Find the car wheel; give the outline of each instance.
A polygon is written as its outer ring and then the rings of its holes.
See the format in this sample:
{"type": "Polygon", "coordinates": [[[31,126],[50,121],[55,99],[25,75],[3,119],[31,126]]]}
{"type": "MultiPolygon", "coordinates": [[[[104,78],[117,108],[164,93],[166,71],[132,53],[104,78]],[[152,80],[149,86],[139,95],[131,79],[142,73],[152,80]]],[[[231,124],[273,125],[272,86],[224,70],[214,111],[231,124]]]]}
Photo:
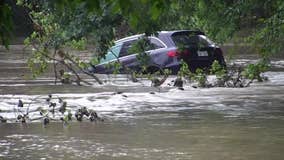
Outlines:
{"type": "Polygon", "coordinates": [[[161,71],[161,68],[160,68],[156,66],[151,66],[147,68],[146,73],[148,73],[152,74],[156,72],[161,71]]]}

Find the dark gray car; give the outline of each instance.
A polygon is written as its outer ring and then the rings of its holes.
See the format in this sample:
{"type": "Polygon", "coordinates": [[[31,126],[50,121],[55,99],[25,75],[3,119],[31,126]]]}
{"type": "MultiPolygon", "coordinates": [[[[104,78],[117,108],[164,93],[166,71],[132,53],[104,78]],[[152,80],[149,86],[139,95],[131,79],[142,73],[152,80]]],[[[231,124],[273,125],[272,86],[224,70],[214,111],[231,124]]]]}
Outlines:
{"type": "MultiPolygon", "coordinates": [[[[181,62],[182,59],[188,64],[191,71],[194,71],[198,68],[209,68],[214,60],[217,60],[222,66],[226,66],[221,48],[216,45],[205,36],[204,33],[199,31],[182,30],[180,31],[163,31],[159,32],[157,36],[146,37],[150,44],[144,52],[149,55],[150,59],[149,59],[147,71],[152,72],[157,71],[160,69],[170,69],[174,75],[179,71],[181,62]]],[[[141,34],[128,37],[116,41],[114,46],[110,48],[104,59],[101,59],[100,64],[92,67],[91,71],[95,73],[103,73],[107,74],[113,72],[113,68],[107,65],[112,62],[119,61],[124,66],[121,70],[123,73],[125,68],[128,68],[136,71],[141,69],[141,65],[137,59],[137,54],[131,52],[132,46],[140,39],[145,36],[141,34]]]]}

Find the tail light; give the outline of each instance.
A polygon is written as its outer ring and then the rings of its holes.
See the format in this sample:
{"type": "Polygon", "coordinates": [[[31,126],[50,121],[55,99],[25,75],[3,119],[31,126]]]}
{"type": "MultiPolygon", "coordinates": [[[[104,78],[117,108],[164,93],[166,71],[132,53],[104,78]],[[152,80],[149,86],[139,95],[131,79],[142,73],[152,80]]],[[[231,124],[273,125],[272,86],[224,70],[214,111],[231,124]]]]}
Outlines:
{"type": "Polygon", "coordinates": [[[167,55],[172,58],[175,57],[177,57],[185,55],[190,55],[190,51],[189,50],[185,50],[181,52],[180,52],[176,50],[172,50],[168,52],[167,55]]]}
{"type": "Polygon", "coordinates": [[[178,56],[178,52],[175,50],[171,50],[173,51],[169,51],[167,54],[168,56],[173,58],[174,57],[178,56]]]}

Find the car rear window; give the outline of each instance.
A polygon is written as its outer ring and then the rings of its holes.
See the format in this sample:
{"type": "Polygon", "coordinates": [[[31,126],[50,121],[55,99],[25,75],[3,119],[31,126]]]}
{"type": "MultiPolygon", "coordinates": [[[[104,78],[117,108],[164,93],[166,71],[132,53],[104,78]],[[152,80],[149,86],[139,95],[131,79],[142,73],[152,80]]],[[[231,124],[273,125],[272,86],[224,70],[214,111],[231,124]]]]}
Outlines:
{"type": "Polygon", "coordinates": [[[209,40],[206,36],[202,35],[196,35],[189,33],[186,32],[181,34],[173,34],[172,37],[173,40],[176,45],[176,46],[181,47],[196,47],[200,48],[209,46],[209,45],[213,44],[213,42],[209,40]]]}

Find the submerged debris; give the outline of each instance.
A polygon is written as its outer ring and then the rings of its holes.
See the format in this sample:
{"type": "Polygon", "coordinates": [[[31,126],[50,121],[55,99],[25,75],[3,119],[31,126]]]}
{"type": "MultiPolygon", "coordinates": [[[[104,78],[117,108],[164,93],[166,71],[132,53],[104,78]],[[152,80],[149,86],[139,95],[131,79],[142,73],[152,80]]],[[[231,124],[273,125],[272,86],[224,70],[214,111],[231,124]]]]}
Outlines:
{"type": "Polygon", "coordinates": [[[179,88],[183,87],[183,82],[182,78],[176,78],[175,82],[174,80],[174,85],[175,87],[179,87],[179,88]]]}
{"type": "Polygon", "coordinates": [[[78,122],[79,120],[81,122],[83,119],[83,115],[81,109],[79,109],[75,112],[75,116],[78,122]]]}
{"type": "Polygon", "coordinates": [[[7,121],[4,117],[0,116],[0,122],[2,123],[6,123],[7,121]]]}
{"type": "Polygon", "coordinates": [[[196,88],[194,89],[199,88],[197,86],[193,85],[192,88],[196,88]]]}
{"type": "Polygon", "coordinates": [[[49,94],[47,99],[46,100],[47,102],[51,102],[50,101],[52,97],[52,96],[53,95],[49,94]]]}
{"type": "MultiPolygon", "coordinates": [[[[30,111],[29,108],[31,103],[32,105],[32,102],[27,105],[27,108],[25,114],[22,110],[18,109],[17,109],[15,113],[16,119],[15,117],[15,122],[23,123],[23,124],[37,120],[41,120],[43,125],[47,125],[52,121],[60,121],[60,120],[66,124],[73,119],[73,115],[70,109],[68,109],[67,102],[65,101],[61,98],[60,97],[49,94],[46,99],[45,97],[44,99],[46,106],[41,106],[36,109],[36,110],[30,111]],[[39,115],[39,117],[35,117],[31,119],[30,120],[29,113],[33,112],[36,111],[39,115]],[[63,117],[57,117],[60,113],[63,117]],[[49,115],[52,114],[52,117],[49,115]]],[[[86,107],[81,107],[75,112],[74,116],[77,120],[78,121],[83,121],[84,118],[93,122],[100,120],[100,121],[104,121],[94,110],[90,110],[86,107]]],[[[0,117],[0,123],[6,123],[7,119],[5,117],[1,116],[0,117]]],[[[19,99],[18,106],[19,107],[23,107],[24,105],[23,101],[19,99]]],[[[41,99],[42,96],[39,96],[35,98],[31,101],[36,101],[36,100],[41,99]]]]}
{"type": "Polygon", "coordinates": [[[161,83],[159,79],[157,78],[156,78],[152,80],[152,82],[151,86],[156,87],[160,86],[160,82],[161,83]]]}
{"type": "Polygon", "coordinates": [[[64,114],[65,110],[66,112],[67,102],[63,101],[65,102],[62,102],[60,108],[59,107],[59,112],[61,112],[61,114],[64,114]]]}
{"type": "Polygon", "coordinates": [[[19,107],[23,107],[24,105],[21,99],[20,101],[19,99],[17,107],[18,106],[19,107]]]}
{"type": "Polygon", "coordinates": [[[72,114],[70,110],[69,110],[67,115],[67,119],[68,121],[72,121],[72,114]]]}
{"type": "Polygon", "coordinates": [[[65,115],[63,115],[65,116],[60,118],[60,119],[63,123],[64,125],[68,124],[69,121],[72,121],[72,114],[70,110],[69,110],[67,114],[65,115]]]}
{"type": "Polygon", "coordinates": [[[89,120],[90,118],[90,121],[95,121],[99,118],[96,112],[94,111],[89,111],[91,112],[90,116],[89,120]]]}
{"type": "Polygon", "coordinates": [[[50,120],[48,117],[45,117],[43,120],[43,124],[45,125],[49,124],[50,120]]]}
{"type": "Polygon", "coordinates": [[[159,87],[160,86],[165,82],[168,77],[168,75],[166,74],[160,79],[156,78],[156,77],[151,79],[151,86],[155,87],[159,87]]]}
{"type": "Polygon", "coordinates": [[[87,116],[88,118],[90,114],[86,107],[82,107],[81,110],[81,112],[82,114],[87,116]]]}
{"type": "Polygon", "coordinates": [[[77,120],[77,121],[82,122],[84,117],[84,116],[92,122],[97,121],[97,120],[104,121],[101,117],[99,117],[97,113],[93,110],[89,110],[85,107],[81,107],[83,108],[79,108],[75,113],[75,116],[77,120]]]}
{"type": "Polygon", "coordinates": [[[62,84],[71,84],[72,83],[71,76],[68,72],[65,72],[62,68],[59,72],[60,77],[59,77],[61,81],[62,84]]]}
{"type": "Polygon", "coordinates": [[[17,117],[17,121],[21,122],[22,123],[26,123],[28,119],[29,118],[27,114],[22,114],[24,115],[18,115],[17,117]]]}

